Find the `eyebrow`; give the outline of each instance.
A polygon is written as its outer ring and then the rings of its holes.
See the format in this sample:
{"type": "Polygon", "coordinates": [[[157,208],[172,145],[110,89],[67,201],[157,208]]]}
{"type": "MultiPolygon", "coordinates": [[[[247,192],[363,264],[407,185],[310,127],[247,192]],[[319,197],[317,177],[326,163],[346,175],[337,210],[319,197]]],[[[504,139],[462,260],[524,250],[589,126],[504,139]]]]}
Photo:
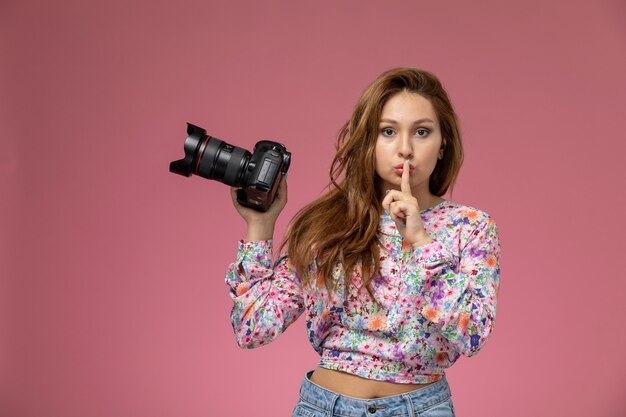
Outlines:
{"type": "MultiPolygon", "coordinates": [[[[429,122],[434,124],[435,122],[429,118],[422,118],[413,122],[412,124],[415,125],[429,122]]],[[[381,119],[380,121],[381,123],[398,124],[398,122],[392,119],[381,119]]]]}

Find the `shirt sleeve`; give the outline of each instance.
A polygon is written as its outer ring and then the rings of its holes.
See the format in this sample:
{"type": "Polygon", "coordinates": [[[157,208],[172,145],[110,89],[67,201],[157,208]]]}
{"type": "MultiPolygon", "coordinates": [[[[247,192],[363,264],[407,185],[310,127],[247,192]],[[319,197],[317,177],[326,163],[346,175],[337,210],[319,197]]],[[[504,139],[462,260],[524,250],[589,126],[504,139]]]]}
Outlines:
{"type": "Polygon", "coordinates": [[[234,303],[231,313],[231,320],[237,343],[240,347],[249,349],[265,345],[277,338],[283,331],[301,315],[304,310],[304,304],[301,284],[294,269],[288,261],[286,256],[281,257],[272,265],[272,240],[261,241],[249,242],[240,241],[238,245],[237,261],[229,266],[225,280],[230,289],[229,294],[234,303]]]}
{"type": "Polygon", "coordinates": [[[444,337],[463,355],[473,356],[484,346],[495,325],[497,299],[500,277],[499,259],[500,255],[500,247],[496,223],[492,218],[487,217],[472,230],[468,241],[458,257],[453,254],[442,244],[436,240],[413,250],[411,263],[423,282],[423,303],[420,308],[421,314],[437,326],[444,337]]]}

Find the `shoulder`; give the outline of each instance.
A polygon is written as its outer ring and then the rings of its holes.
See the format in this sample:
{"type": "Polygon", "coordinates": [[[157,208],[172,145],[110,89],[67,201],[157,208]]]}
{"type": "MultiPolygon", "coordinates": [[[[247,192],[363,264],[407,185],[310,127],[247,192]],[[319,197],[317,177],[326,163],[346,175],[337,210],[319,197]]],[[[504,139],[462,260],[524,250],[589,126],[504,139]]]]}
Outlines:
{"type": "Polygon", "coordinates": [[[439,221],[445,222],[445,227],[458,238],[461,247],[476,235],[487,229],[492,229],[495,231],[497,227],[494,218],[487,212],[478,208],[449,200],[440,205],[434,214],[438,217],[439,221]]]}
{"type": "Polygon", "coordinates": [[[478,225],[486,223],[495,222],[491,215],[481,209],[449,200],[446,200],[439,205],[439,207],[432,213],[451,221],[468,225],[478,226],[478,225]]]}

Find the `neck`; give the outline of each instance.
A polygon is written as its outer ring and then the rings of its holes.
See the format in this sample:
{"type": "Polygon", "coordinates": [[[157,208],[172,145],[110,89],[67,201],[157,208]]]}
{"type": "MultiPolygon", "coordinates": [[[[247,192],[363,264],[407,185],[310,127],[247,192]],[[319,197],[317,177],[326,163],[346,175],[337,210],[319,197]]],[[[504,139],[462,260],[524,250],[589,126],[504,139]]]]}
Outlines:
{"type": "Polygon", "coordinates": [[[430,192],[427,188],[426,190],[413,190],[413,194],[416,198],[418,202],[419,209],[424,210],[433,207],[445,199],[435,195],[430,192]]]}

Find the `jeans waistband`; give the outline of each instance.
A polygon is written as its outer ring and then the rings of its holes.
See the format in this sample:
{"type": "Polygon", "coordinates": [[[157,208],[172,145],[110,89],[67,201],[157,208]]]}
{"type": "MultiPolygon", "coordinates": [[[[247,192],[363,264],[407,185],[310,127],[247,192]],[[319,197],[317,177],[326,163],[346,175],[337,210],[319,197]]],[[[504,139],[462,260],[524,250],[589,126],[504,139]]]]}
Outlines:
{"type": "Polygon", "coordinates": [[[384,397],[369,399],[356,398],[340,394],[319,386],[310,380],[313,371],[309,371],[305,375],[300,388],[300,398],[304,401],[321,410],[330,411],[329,415],[337,414],[346,415],[369,415],[377,417],[393,416],[405,413],[416,413],[450,398],[450,389],[444,374],[439,381],[407,393],[384,397]]]}

